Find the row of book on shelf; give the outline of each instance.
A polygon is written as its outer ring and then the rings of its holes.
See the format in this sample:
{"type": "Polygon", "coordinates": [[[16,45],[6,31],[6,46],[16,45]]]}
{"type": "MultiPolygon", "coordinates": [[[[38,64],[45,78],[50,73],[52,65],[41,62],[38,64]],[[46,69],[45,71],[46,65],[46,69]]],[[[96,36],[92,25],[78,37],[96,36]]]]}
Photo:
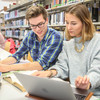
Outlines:
{"type": "MultiPolygon", "coordinates": [[[[49,15],[48,16],[49,21],[48,25],[65,25],[65,15],[64,11],[61,12],[53,13],[49,15]]],[[[25,19],[21,19],[17,20],[13,20],[9,22],[8,21],[5,27],[8,28],[10,28],[14,26],[16,26],[17,29],[19,25],[19,29],[22,25],[24,27],[25,26],[29,27],[29,24],[27,20],[25,19]]],[[[92,21],[95,22],[96,22],[100,21],[100,15],[96,14],[98,16],[90,16],[92,17],[92,21]]],[[[93,15],[94,15],[94,14],[93,13],[93,15]]]]}
{"type": "MultiPolygon", "coordinates": [[[[24,38],[24,36],[31,30],[25,29],[27,30],[21,30],[18,29],[14,30],[6,30],[5,35],[6,38],[15,38],[20,40],[24,38]]],[[[63,38],[64,40],[65,38],[65,32],[63,31],[59,31],[61,34],[63,38]]]]}
{"type": "Polygon", "coordinates": [[[48,9],[60,6],[66,5],[74,3],[83,2],[85,0],[52,0],[52,2],[49,6],[48,4],[47,10],[48,9]]]}
{"type": "MultiPolygon", "coordinates": [[[[30,30],[21,30],[23,31],[17,30],[6,30],[5,38],[10,38],[14,39],[14,41],[17,49],[18,48],[19,48],[21,42],[24,37],[30,30]]],[[[59,31],[59,32],[64,40],[66,40],[65,35],[65,31],[59,31]]]]}
{"type": "Polygon", "coordinates": [[[6,23],[6,27],[17,26],[24,26],[28,25],[28,21],[24,18],[16,20],[14,20],[10,21],[6,23]]]}
{"type": "MultiPolygon", "coordinates": [[[[46,6],[45,8],[47,9],[59,6],[61,6],[73,3],[82,2],[84,0],[52,0],[52,3],[51,4],[46,6]]],[[[26,10],[22,10],[18,9],[19,10],[14,10],[9,12],[6,14],[5,15],[5,20],[7,20],[13,18],[20,17],[21,16],[25,16],[25,14],[26,10]]]]}
{"type": "Polygon", "coordinates": [[[5,37],[9,37],[14,38],[23,39],[23,37],[31,30],[23,30],[25,29],[22,30],[18,29],[14,30],[10,29],[12,30],[7,29],[9,30],[6,30],[5,35],[5,37]]]}
{"type": "Polygon", "coordinates": [[[6,21],[7,20],[12,18],[16,18],[21,16],[25,16],[26,10],[21,11],[19,10],[13,10],[15,11],[11,11],[7,13],[6,13],[4,17],[6,21]]]}
{"type": "MultiPolygon", "coordinates": [[[[59,25],[57,24],[61,25],[65,24],[65,17],[64,19],[65,14],[63,10],[62,12],[55,13],[48,15],[49,23],[49,25],[59,25]]],[[[17,26],[26,26],[27,25],[28,27],[28,22],[25,18],[23,19],[13,20],[9,22],[7,22],[6,27],[17,26]]]]}

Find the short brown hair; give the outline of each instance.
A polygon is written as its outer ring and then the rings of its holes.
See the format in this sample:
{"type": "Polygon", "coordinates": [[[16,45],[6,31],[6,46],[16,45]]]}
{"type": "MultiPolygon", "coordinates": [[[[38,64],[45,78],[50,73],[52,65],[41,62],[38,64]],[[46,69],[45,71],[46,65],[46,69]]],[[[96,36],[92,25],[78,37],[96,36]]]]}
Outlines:
{"type": "MultiPolygon", "coordinates": [[[[91,40],[95,32],[95,28],[92,22],[90,14],[88,8],[83,4],[75,4],[66,9],[65,14],[69,13],[76,16],[78,18],[79,18],[83,25],[82,32],[82,40],[81,38],[80,42],[84,42],[83,43],[88,40],[91,40]]],[[[67,30],[66,31],[66,36],[67,40],[69,40],[74,37],[71,37],[67,30]]]]}
{"type": "Polygon", "coordinates": [[[45,21],[47,18],[47,12],[45,8],[41,6],[32,6],[26,11],[26,16],[25,17],[28,21],[30,18],[34,18],[37,17],[41,14],[42,14],[45,21]]]}

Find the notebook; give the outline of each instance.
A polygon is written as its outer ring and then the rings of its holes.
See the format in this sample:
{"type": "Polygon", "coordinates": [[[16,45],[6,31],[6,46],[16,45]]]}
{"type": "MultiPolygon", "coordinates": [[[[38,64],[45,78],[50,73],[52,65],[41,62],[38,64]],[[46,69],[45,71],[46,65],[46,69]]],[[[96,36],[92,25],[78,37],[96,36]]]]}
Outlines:
{"type": "MultiPolygon", "coordinates": [[[[22,84],[28,93],[31,95],[44,98],[52,100],[79,100],[77,99],[76,99],[75,95],[76,93],[76,95],[80,93],[80,95],[84,94],[82,95],[86,96],[90,93],[89,92],[83,91],[83,94],[81,90],[81,93],[79,88],[78,90],[74,88],[73,90],[72,88],[69,83],[69,82],[64,81],[60,81],[52,79],[47,78],[43,78],[35,76],[27,75],[19,73],[14,73],[15,75],[22,84]]],[[[86,100],[87,99],[83,99],[81,100],[86,100]]],[[[82,99],[78,99],[80,100],[82,99]]]]}

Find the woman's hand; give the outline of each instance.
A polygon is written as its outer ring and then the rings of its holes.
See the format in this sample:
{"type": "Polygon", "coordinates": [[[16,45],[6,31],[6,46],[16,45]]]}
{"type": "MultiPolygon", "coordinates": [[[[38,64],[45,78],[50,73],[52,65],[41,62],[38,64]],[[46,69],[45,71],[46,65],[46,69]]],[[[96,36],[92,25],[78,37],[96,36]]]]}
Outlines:
{"type": "Polygon", "coordinates": [[[51,76],[51,72],[48,70],[46,71],[39,71],[35,72],[32,74],[33,76],[46,77],[50,77],[51,76]]]}
{"type": "Polygon", "coordinates": [[[83,77],[80,76],[76,78],[75,83],[76,87],[82,89],[87,89],[88,90],[89,89],[91,84],[90,83],[89,79],[86,75],[83,77]]]}

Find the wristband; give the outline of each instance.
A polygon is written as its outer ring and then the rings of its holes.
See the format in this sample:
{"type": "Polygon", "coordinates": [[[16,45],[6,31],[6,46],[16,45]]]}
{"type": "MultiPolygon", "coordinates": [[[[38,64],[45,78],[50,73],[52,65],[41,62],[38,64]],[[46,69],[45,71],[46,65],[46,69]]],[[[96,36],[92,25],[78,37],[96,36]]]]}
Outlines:
{"type": "Polygon", "coordinates": [[[90,82],[87,88],[87,90],[91,88],[91,85],[90,82]]]}

